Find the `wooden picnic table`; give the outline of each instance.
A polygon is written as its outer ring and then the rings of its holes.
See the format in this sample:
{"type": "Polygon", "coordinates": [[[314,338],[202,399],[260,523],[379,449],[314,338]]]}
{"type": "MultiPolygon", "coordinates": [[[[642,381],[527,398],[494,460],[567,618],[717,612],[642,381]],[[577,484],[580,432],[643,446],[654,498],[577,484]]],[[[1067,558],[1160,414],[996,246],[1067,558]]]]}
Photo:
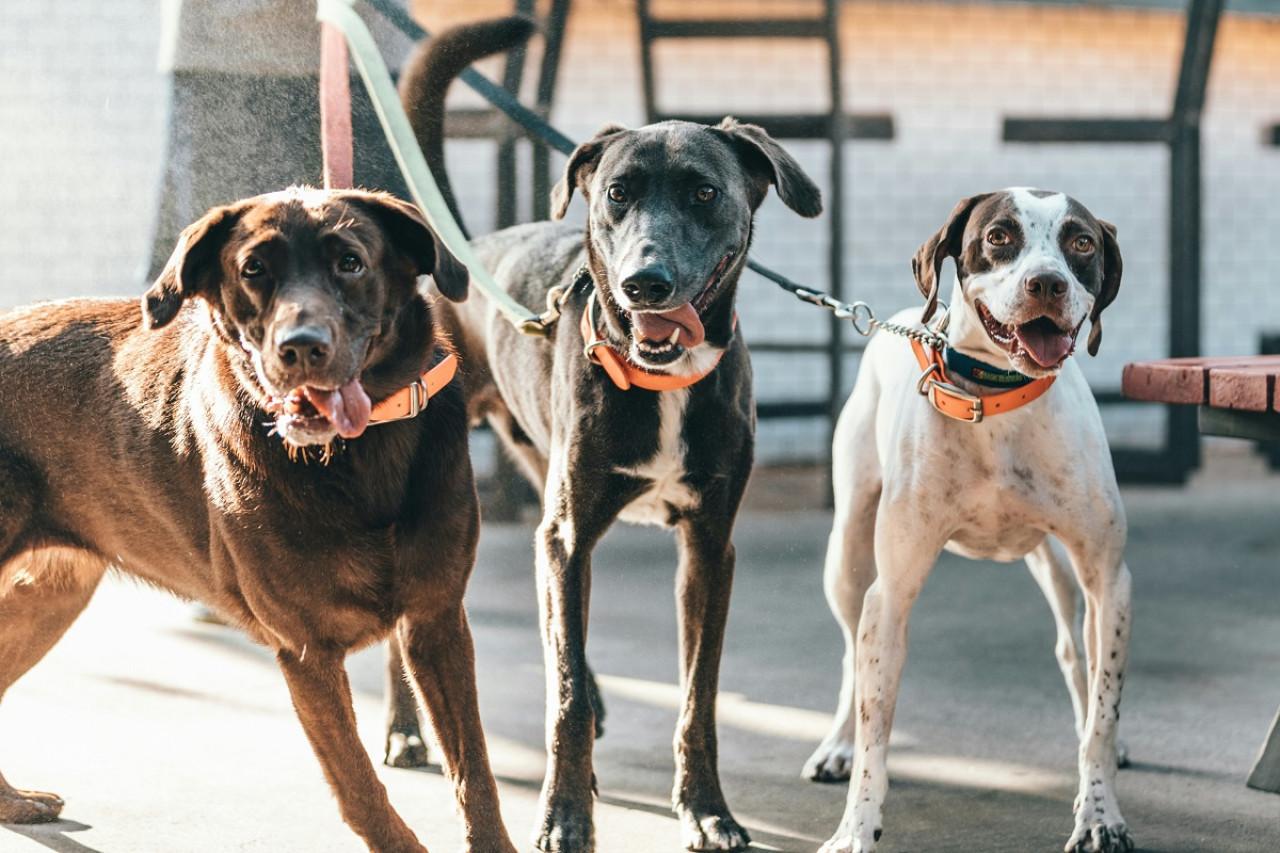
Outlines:
{"type": "MultiPolygon", "coordinates": [[[[1280,375],[1280,355],[1212,358],[1179,358],[1137,362],[1126,365],[1123,372],[1122,391],[1125,397],[1135,400],[1198,406],[1199,426],[1202,434],[1280,443],[1280,397],[1277,386],[1280,375]]],[[[1247,782],[1250,787],[1280,794],[1280,714],[1279,710],[1247,782]]]]}

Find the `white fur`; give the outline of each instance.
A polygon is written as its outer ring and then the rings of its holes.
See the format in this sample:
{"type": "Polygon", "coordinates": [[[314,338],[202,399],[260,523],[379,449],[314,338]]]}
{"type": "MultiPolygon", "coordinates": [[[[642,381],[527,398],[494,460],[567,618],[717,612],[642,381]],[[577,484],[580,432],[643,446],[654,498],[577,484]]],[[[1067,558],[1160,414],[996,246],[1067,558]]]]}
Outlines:
{"type": "MultiPolygon", "coordinates": [[[[1025,241],[1023,249],[1014,264],[971,276],[967,282],[969,300],[980,300],[999,321],[1006,322],[1024,319],[1025,293],[1021,282],[1033,271],[1050,271],[1059,274],[1070,283],[1063,311],[1067,324],[1074,328],[1086,317],[1093,304],[1094,297],[1074,276],[1069,265],[1063,256],[1058,238],[1067,212],[1067,196],[1059,193],[1041,199],[1022,187],[1008,191],[1019,211],[1018,217],[1025,241]]],[[[968,344],[1006,363],[1008,358],[988,338],[979,320],[973,324],[973,334],[952,339],[959,345],[968,344]]],[[[962,324],[967,319],[978,320],[976,316],[958,318],[962,324]]],[[[954,335],[968,329],[953,329],[954,335]]]]}
{"type": "Polygon", "coordinates": [[[649,368],[644,357],[644,353],[633,346],[630,351],[629,357],[631,361],[641,367],[676,376],[702,376],[710,372],[717,364],[725,349],[704,342],[691,349],[686,349],[673,363],[649,368]]]}
{"type": "Polygon", "coordinates": [[[724,351],[724,349],[705,343],[686,351],[683,357],[668,371],[677,375],[695,375],[699,376],[707,374],[716,366],[724,351]]]}
{"type": "MultiPolygon", "coordinates": [[[[1075,830],[1066,849],[1116,853],[1127,831],[1115,800],[1117,712],[1130,626],[1129,573],[1122,560],[1127,528],[1103,427],[1092,393],[1074,359],[1066,360],[1054,385],[1037,401],[975,424],[951,420],[915,391],[921,372],[907,340],[880,332],[869,343],[854,390],[839,419],[834,441],[835,520],[827,552],[825,585],[828,601],[844,632],[846,648],[840,703],[832,730],[804,767],[809,778],[852,778],[843,820],[821,853],[867,853],[874,850],[888,781],[884,761],[907,643],[907,622],[912,604],[943,548],[969,557],[1009,561],[1024,558],[1050,602],[1058,632],[1057,654],[1073,701],[1081,743],[1075,830]],[[1086,678],[1073,628],[1077,591],[1072,574],[1085,593],[1086,678]],[[1096,845],[1090,835],[1100,829],[1112,839],[1096,845]]],[[[1031,264],[1053,263],[1055,254],[1075,296],[1085,291],[1061,256],[1056,237],[1067,202],[1062,195],[1038,199],[1026,191],[1014,190],[1029,240],[1021,258],[985,275],[978,291],[994,301],[998,294],[1015,305],[1023,275],[1031,264]]],[[[987,336],[972,304],[976,289],[971,279],[967,294],[957,284],[952,304],[952,343],[967,354],[1002,367],[1009,362],[987,336]]],[[[892,322],[911,324],[919,310],[899,313],[892,322]]],[[[992,392],[956,378],[970,393],[992,392]]],[[[975,619],[999,618],[991,613],[974,615],[975,619]]]]}
{"type": "Polygon", "coordinates": [[[659,413],[660,421],[658,450],[649,461],[633,468],[618,467],[617,472],[653,482],[647,491],[624,508],[619,518],[632,523],[668,526],[672,509],[685,510],[695,507],[697,500],[696,495],[684,481],[686,448],[682,440],[682,429],[689,392],[686,388],[659,392],[659,413]]]}

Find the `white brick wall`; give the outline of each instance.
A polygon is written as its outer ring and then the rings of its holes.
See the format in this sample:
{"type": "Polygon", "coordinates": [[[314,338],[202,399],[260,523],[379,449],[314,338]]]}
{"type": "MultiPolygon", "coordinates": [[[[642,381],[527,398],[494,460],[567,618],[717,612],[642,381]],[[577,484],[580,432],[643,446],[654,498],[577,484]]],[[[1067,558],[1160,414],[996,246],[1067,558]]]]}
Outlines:
{"type": "MultiPolygon", "coordinates": [[[[1088,375],[1099,387],[1116,388],[1123,362],[1165,353],[1167,156],[1161,147],[1005,145],[999,138],[1003,116],[1163,116],[1171,106],[1182,37],[1181,16],[1169,12],[1050,6],[857,2],[846,5],[843,33],[847,109],[891,112],[898,131],[893,142],[855,142],[847,149],[846,236],[847,291],[885,313],[919,302],[906,261],[961,196],[1017,183],[1069,191],[1119,227],[1127,270],[1119,300],[1108,312],[1101,357],[1081,359],[1088,375]]],[[[0,184],[11,201],[0,213],[0,305],[77,293],[140,293],[164,134],[165,90],[156,68],[158,0],[50,0],[7,4],[0,16],[0,184]]],[[[1271,284],[1275,237],[1280,228],[1280,149],[1261,145],[1262,127],[1280,120],[1280,18],[1231,15],[1222,22],[1205,115],[1204,347],[1209,355],[1252,351],[1262,330],[1280,329],[1280,290],[1271,284]]],[[[664,48],[663,106],[724,111],[821,109],[821,48],[798,42],[675,45],[664,48]]],[[[640,123],[639,53],[633,6],[628,0],[575,0],[554,121],[570,136],[581,139],[606,120],[640,123]]],[[[825,288],[826,222],[801,220],[772,199],[759,214],[755,257],[796,278],[825,288]]],[[[819,311],[793,302],[753,275],[742,289],[743,328],[752,340],[823,339],[826,324],[819,311]]],[[[492,217],[492,156],[483,143],[452,143],[451,172],[473,229],[484,231],[492,217]]],[[[761,399],[819,395],[826,381],[820,358],[761,355],[755,360],[761,399]]],[[[809,456],[822,431],[806,424],[762,427],[761,457],[809,456]]],[[[498,0],[417,0],[429,26],[510,8],[498,0]]],[[[1114,441],[1151,441],[1160,415],[1137,408],[1107,414],[1114,441]]],[[[822,184],[826,184],[826,148],[815,142],[789,146],[822,184]]],[[[712,6],[685,2],[676,6],[701,12],[712,6]]]]}
{"type": "Polygon", "coordinates": [[[163,140],[165,92],[155,71],[159,25],[158,0],[46,0],[6,3],[0,14],[0,185],[7,200],[0,215],[0,256],[8,260],[0,274],[0,306],[71,295],[139,292],[139,275],[145,264],[163,140]]]}

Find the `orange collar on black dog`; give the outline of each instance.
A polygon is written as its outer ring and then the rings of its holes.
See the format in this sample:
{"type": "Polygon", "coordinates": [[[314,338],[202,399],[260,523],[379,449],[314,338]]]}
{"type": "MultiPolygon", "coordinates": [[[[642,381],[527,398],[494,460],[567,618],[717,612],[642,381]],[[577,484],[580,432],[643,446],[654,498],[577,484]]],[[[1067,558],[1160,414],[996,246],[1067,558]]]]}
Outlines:
{"type": "MultiPolygon", "coordinates": [[[[689,374],[671,374],[652,372],[636,366],[612,348],[598,331],[594,319],[597,297],[593,292],[589,298],[587,310],[583,312],[580,328],[584,341],[584,353],[588,360],[602,367],[617,387],[624,391],[634,387],[657,391],[682,389],[697,383],[711,373],[715,369],[723,355],[723,350],[718,353],[714,362],[704,372],[689,374]]],[[[736,330],[737,317],[735,312],[734,325],[736,330]]]]}

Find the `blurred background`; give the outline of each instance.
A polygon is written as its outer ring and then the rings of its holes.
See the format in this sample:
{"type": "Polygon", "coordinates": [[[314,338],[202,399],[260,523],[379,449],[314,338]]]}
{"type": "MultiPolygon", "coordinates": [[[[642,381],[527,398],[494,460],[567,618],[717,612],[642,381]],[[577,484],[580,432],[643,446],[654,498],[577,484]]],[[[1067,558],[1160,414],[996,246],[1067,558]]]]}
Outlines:
{"type": "MultiPolygon", "coordinates": [[[[410,12],[427,30],[522,9],[541,16],[548,39],[536,38],[525,55],[482,66],[576,141],[610,120],[635,126],[666,115],[737,116],[762,121],[777,132],[823,188],[829,210],[818,220],[802,220],[771,197],[759,214],[753,257],[803,284],[869,302],[881,316],[921,303],[907,266],[910,256],[963,196],[1004,186],[1031,185],[1067,191],[1119,228],[1126,273],[1098,358],[1079,357],[1100,401],[1122,479],[1182,482],[1200,462],[1194,413],[1119,400],[1120,371],[1127,361],[1171,355],[1256,353],[1280,332],[1280,296],[1269,282],[1280,218],[1280,2],[1176,0],[997,2],[879,2],[812,0],[410,0],[410,12]],[[678,24],[691,18],[723,22],[706,30],[678,24]],[[752,31],[742,20],[774,19],[775,27],[752,31]]],[[[0,305],[91,294],[139,294],[146,286],[172,99],[160,45],[174,4],[147,0],[52,0],[6,5],[0,30],[0,180],[10,201],[0,213],[0,305]]],[[[752,347],[761,413],[758,458],[774,466],[821,466],[828,453],[830,418],[853,386],[861,339],[850,329],[749,272],[740,291],[742,327],[752,347]]],[[[544,158],[506,122],[472,117],[453,122],[448,166],[473,233],[544,215],[546,174],[558,178],[564,157],[544,158]]],[[[360,13],[378,25],[388,64],[397,69],[412,44],[363,2],[360,13]]],[[[452,100],[461,113],[483,102],[459,84],[452,100]]],[[[492,449],[481,436],[476,451],[482,473],[490,470],[492,449]]]]}

